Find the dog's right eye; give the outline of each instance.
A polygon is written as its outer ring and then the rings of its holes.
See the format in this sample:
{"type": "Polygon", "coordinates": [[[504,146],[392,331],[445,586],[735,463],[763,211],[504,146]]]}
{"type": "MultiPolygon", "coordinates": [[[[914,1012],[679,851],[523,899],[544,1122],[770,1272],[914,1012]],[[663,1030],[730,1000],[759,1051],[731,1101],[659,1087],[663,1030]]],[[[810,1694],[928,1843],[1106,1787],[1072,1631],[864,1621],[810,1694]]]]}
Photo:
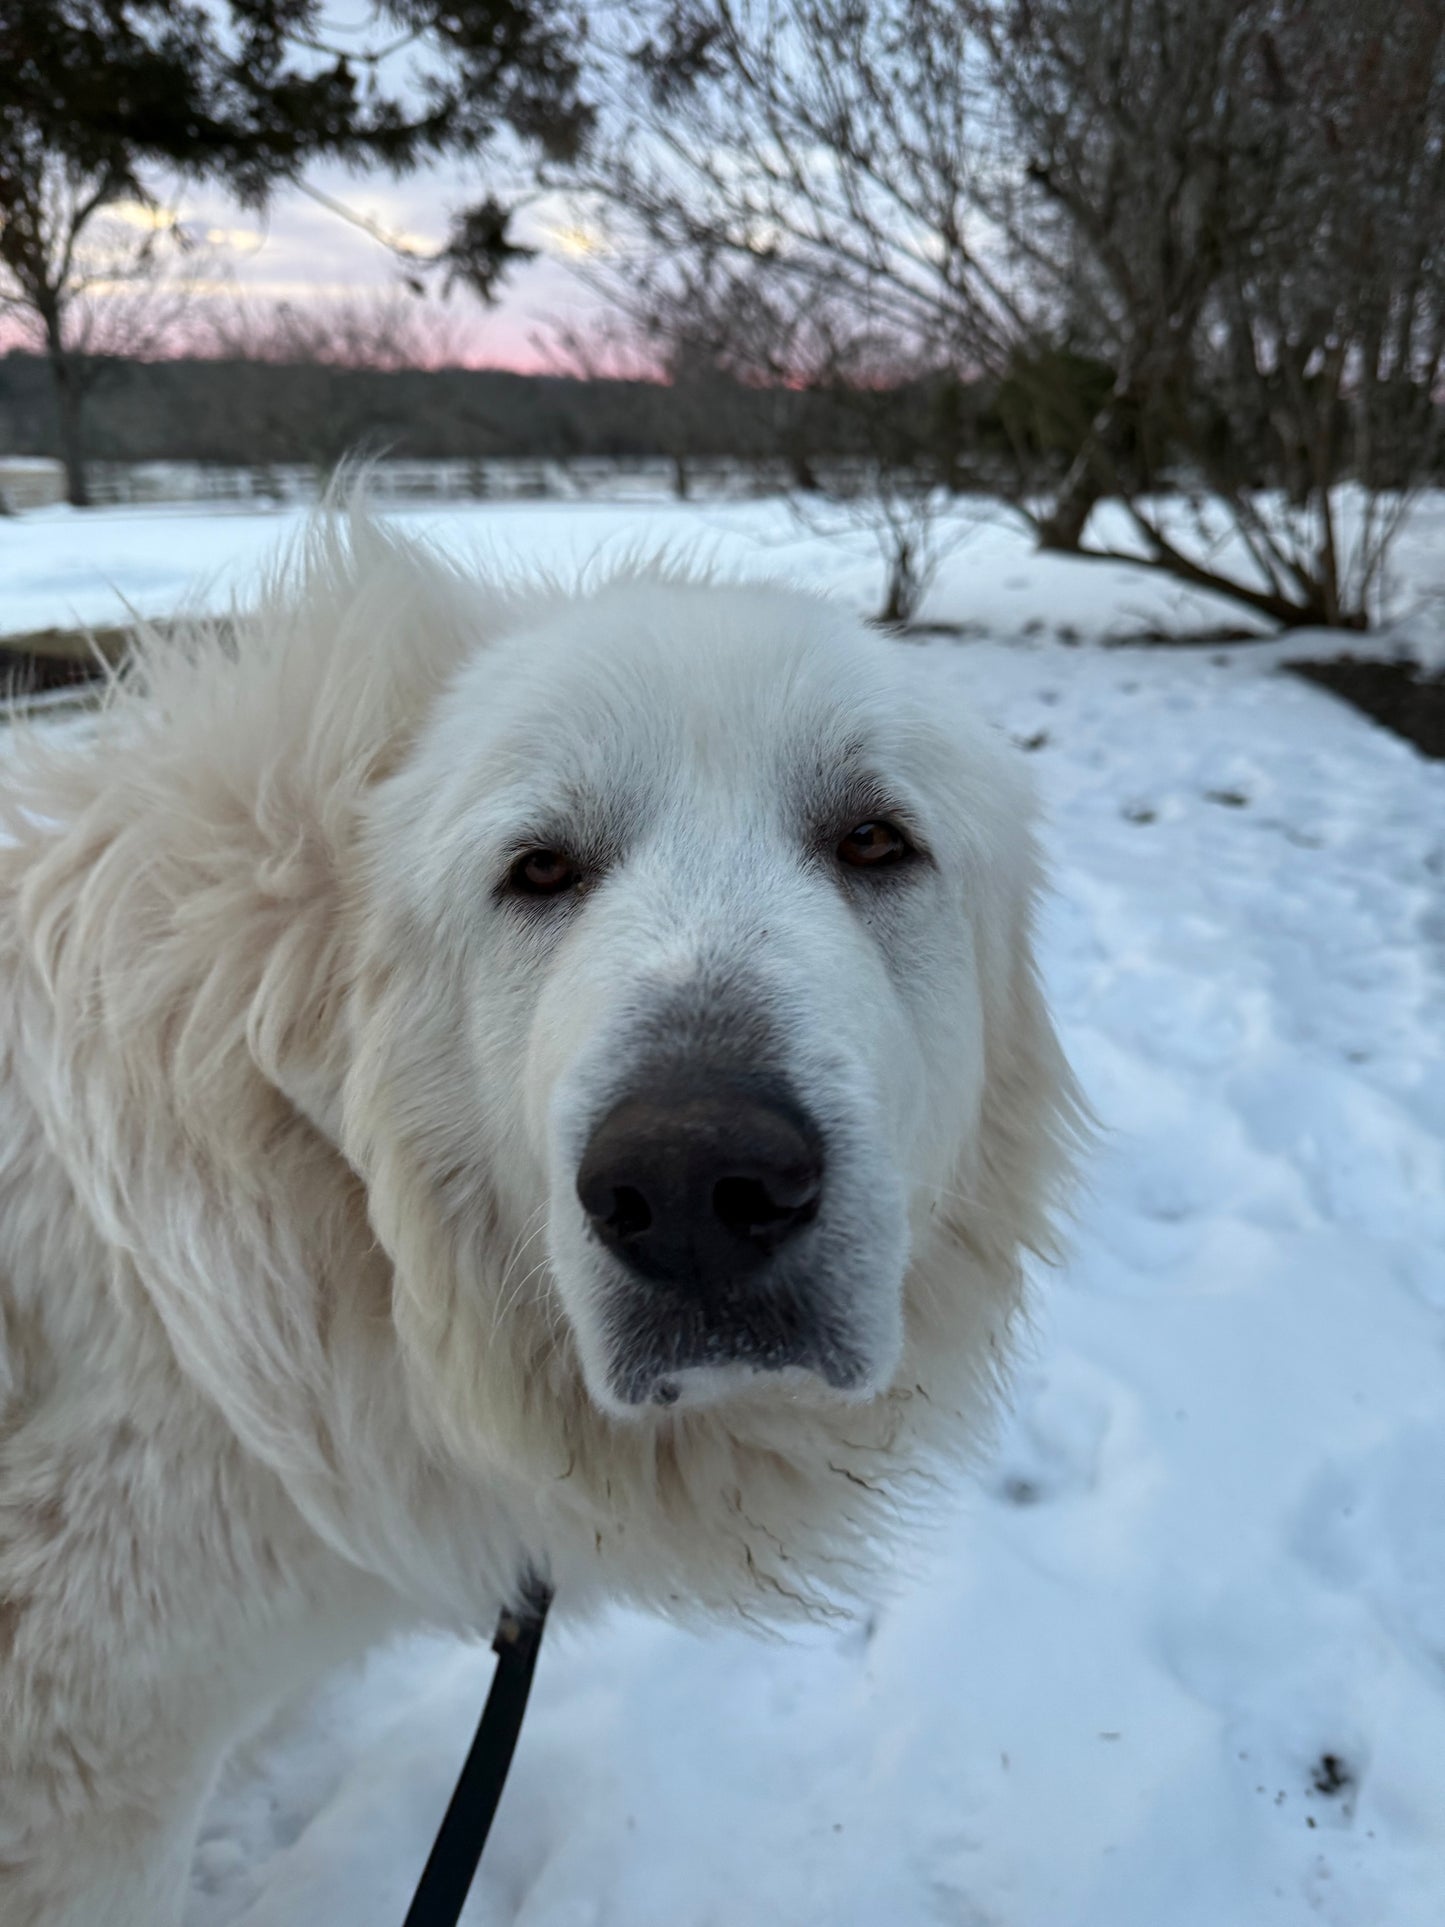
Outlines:
{"type": "Polygon", "coordinates": [[[580,879],[579,868],[572,858],[559,851],[550,849],[533,849],[516,858],[508,875],[508,888],[515,894],[533,897],[555,896],[575,887],[580,879]]]}
{"type": "Polygon", "coordinates": [[[915,854],[914,846],[894,823],[882,819],[871,819],[855,826],[839,841],[836,854],[842,862],[855,869],[879,869],[903,863],[915,854]]]}

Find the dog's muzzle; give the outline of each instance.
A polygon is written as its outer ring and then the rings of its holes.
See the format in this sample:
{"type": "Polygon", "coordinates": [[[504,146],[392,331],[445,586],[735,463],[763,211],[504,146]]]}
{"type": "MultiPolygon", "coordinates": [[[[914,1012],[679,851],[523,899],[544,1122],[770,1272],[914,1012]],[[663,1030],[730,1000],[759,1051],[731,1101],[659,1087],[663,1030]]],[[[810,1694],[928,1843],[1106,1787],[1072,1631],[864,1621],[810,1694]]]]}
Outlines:
{"type": "Polygon", "coordinates": [[[619,1102],[596,1126],[577,1170],[577,1192],[593,1235],[624,1270],[609,1314],[618,1394],[628,1403],[673,1402],[679,1394],[673,1375],[697,1368],[742,1365],[758,1370],[809,1368],[837,1385],[852,1384],[857,1372],[832,1340],[825,1308],[808,1284],[802,1251],[823,1200],[826,1161],[821,1133],[779,1086],[733,1075],[688,1081],[671,1079],[619,1102]]]}

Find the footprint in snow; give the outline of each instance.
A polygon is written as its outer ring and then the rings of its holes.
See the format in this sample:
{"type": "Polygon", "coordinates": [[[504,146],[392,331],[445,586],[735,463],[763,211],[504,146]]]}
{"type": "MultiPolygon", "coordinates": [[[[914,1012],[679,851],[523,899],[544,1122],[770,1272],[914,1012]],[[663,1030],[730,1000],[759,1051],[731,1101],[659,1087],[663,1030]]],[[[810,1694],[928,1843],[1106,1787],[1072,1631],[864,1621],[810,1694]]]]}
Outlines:
{"type": "Polygon", "coordinates": [[[1367,1455],[1326,1466],[1311,1484],[1299,1509],[1291,1540],[1292,1551],[1305,1567],[1332,1588],[1363,1598],[1387,1632],[1435,1674],[1445,1670],[1445,1508],[1441,1501],[1441,1468],[1445,1463],[1445,1422],[1420,1421],[1402,1426],[1392,1438],[1367,1455]]]}
{"type": "Polygon", "coordinates": [[[1274,1573],[1242,1572],[1212,1589],[1201,1587],[1198,1572],[1177,1576],[1176,1594],[1160,1611],[1156,1636],[1163,1667],[1184,1690],[1222,1716],[1229,1755],[1243,1788],[1278,1812],[1281,1824],[1315,1830],[1349,1828],[1373,1757],[1372,1738],[1381,1700],[1377,1679],[1383,1661],[1379,1649],[1359,1640],[1357,1623],[1335,1611],[1303,1577],[1274,1573]]]}
{"type": "Polygon", "coordinates": [[[1114,1415],[1108,1386],[1077,1361],[1061,1360],[1058,1367],[1021,1390],[1014,1416],[999,1451],[990,1486],[994,1496],[1006,1504],[1020,1508],[1053,1503],[1093,1491],[1099,1481],[1103,1449],[1114,1415]]]}
{"type": "Polygon", "coordinates": [[[1340,1063],[1273,1060],[1243,1063],[1230,1088],[1234,1107],[1248,1134],[1263,1153],[1284,1159],[1300,1174],[1321,1217],[1356,1233],[1393,1240],[1404,1237],[1419,1251],[1438,1250],[1445,1232],[1445,1149],[1437,1134],[1388,1092],[1373,1088],[1340,1063]]]}

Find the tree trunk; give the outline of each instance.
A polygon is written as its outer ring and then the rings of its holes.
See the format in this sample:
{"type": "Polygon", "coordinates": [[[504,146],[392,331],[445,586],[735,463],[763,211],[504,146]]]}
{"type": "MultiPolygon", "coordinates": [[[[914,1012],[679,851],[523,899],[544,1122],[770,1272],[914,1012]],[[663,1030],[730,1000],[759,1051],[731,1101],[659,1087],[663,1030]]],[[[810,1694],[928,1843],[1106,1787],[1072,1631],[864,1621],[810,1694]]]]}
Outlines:
{"type": "Polygon", "coordinates": [[[888,559],[888,578],[884,603],[876,620],[883,627],[899,627],[910,620],[916,609],[919,597],[919,588],[914,566],[913,544],[905,538],[895,538],[888,559]]]}
{"type": "Polygon", "coordinates": [[[1080,546],[1075,552],[1080,560],[1097,560],[1152,570],[1221,596],[1264,615],[1285,630],[1301,628],[1330,628],[1359,633],[1369,630],[1369,614],[1358,608],[1342,608],[1336,600],[1332,608],[1317,584],[1295,601],[1276,591],[1257,589],[1199,564],[1177,550],[1146,524],[1140,530],[1152,552],[1143,556],[1125,551],[1080,546]]]}
{"type": "Polygon", "coordinates": [[[786,457],[792,485],[796,490],[806,493],[820,493],[820,485],[810,455],[805,450],[788,450],[786,457]]]}
{"type": "Polygon", "coordinates": [[[61,456],[66,469],[68,502],[79,509],[91,506],[84,448],[82,415],[83,395],[79,371],[64,342],[58,304],[47,304],[42,310],[47,352],[55,393],[61,456]]]}
{"type": "Polygon", "coordinates": [[[1072,472],[1062,486],[1052,511],[1038,520],[1038,545],[1041,550],[1075,554],[1079,552],[1088,521],[1103,492],[1090,472],[1086,468],[1081,472],[1072,472]]]}

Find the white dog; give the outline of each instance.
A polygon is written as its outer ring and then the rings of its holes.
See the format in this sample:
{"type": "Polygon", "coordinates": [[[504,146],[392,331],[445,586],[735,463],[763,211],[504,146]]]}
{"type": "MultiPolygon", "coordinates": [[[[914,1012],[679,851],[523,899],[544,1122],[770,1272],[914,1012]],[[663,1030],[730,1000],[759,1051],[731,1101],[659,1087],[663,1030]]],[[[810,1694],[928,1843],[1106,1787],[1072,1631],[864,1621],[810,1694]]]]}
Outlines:
{"type": "Polygon", "coordinates": [[[846,1601],[928,1463],[979,1438],[1021,1297],[1021,1253],[1044,1247],[1076,1117],[1070,1081],[1040,1001],[1029,946],[1037,863],[1019,759],[926,676],[926,659],[801,594],[632,568],[588,591],[481,584],[366,524],[330,520],[253,618],[152,645],[95,729],[20,745],[6,762],[0,890],[0,1918],[11,1927],[161,1927],[179,1917],[195,1823],[227,1744],[328,1666],[419,1620],[484,1632],[530,1568],[554,1583],[562,1608],[620,1596],[670,1612],[798,1614],[846,1601]]]}

